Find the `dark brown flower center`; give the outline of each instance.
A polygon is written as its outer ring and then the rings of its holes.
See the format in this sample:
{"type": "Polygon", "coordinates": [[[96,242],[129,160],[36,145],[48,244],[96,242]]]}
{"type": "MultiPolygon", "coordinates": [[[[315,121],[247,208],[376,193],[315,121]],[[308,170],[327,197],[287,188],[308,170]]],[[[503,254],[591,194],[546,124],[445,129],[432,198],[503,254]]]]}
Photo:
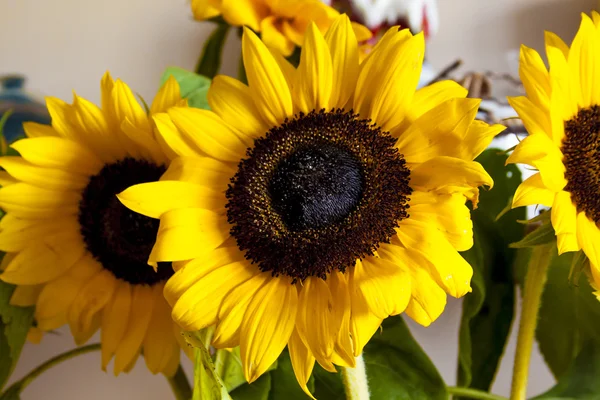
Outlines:
{"type": "Polygon", "coordinates": [[[563,162],[566,169],[565,176],[567,183],[565,190],[570,193],[578,212],[585,212],[586,216],[597,223],[600,223],[600,106],[594,106],[580,110],[574,118],[565,123],[565,137],[562,144],[563,162]]]}
{"type": "Polygon", "coordinates": [[[378,127],[350,112],[335,110],[301,114],[268,132],[264,137],[255,141],[255,146],[247,151],[248,157],[242,160],[227,192],[227,217],[232,226],[231,233],[249,260],[275,275],[287,275],[295,280],[303,280],[310,276],[324,277],[334,269],[342,271],[354,264],[356,260],[374,254],[380,243],[388,243],[401,219],[407,218],[408,202],[411,191],[409,184],[409,171],[402,156],[395,147],[396,140],[378,127]]]}
{"type": "Polygon", "coordinates": [[[160,263],[157,272],[147,264],[148,257],[155,242],[159,221],[133,212],[121,204],[115,195],[135,184],[157,181],[165,171],[165,167],[130,158],[125,159],[105,166],[99,173],[91,177],[88,185],[83,192],[79,210],[80,229],[88,250],[99,262],[117,278],[132,284],[144,284],[151,285],[168,279],[173,273],[170,263],[160,263]]]}

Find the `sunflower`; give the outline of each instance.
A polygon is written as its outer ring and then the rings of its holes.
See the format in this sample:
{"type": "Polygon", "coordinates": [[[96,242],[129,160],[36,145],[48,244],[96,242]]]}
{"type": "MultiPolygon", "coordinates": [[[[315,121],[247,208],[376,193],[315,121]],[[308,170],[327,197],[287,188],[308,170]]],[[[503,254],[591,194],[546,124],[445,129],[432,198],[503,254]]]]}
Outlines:
{"type": "Polygon", "coordinates": [[[551,221],[556,234],[559,253],[583,250],[591,262],[591,273],[596,286],[600,286],[600,199],[600,61],[594,56],[600,52],[600,44],[596,39],[600,33],[600,14],[592,12],[593,19],[583,13],[581,25],[570,48],[554,33],[546,32],[545,40],[549,71],[539,55],[535,50],[522,46],[520,60],[520,74],[527,96],[510,98],[509,102],[522,120],[529,134],[514,150],[507,162],[528,164],[539,171],[520,185],[514,196],[513,207],[540,204],[551,208],[551,221]]]}
{"type": "MultiPolygon", "coordinates": [[[[304,34],[310,23],[314,22],[322,32],[326,31],[339,14],[336,10],[330,7],[319,0],[238,0],[234,1],[220,0],[192,0],[191,4],[195,19],[202,21],[222,15],[226,22],[234,26],[246,26],[261,34],[262,39],[267,46],[280,52],[285,56],[291,55],[295,47],[302,45],[304,34]]],[[[359,24],[352,24],[360,42],[369,39],[372,35],[367,28],[359,24]]]]}
{"type": "Polygon", "coordinates": [[[126,206],[149,217],[160,218],[160,228],[149,262],[174,261],[175,274],[165,285],[165,296],[173,308],[172,316],[183,329],[193,331],[216,323],[213,345],[219,349],[240,345],[244,374],[251,383],[267,370],[287,344],[297,379],[308,394],[307,383],[315,362],[334,372],[334,364],[351,367],[384,318],[405,312],[422,325],[429,325],[443,312],[447,293],[457,298],[469,292],[472,267],[456,252],[472,247],[472,222],[466,200],[477,202],[479,185],[492,186],[492,180],[479,163],[472,161],[503,128],[474,120],[480,101],[466,98],[466,90],[449,80],[416,91],[424,50],[423,34],[412,36],[408,30],[390,29],[360,66],[358,45],[348,17],[342,14],[324,37],[314,24],[307,31],[298,70],[271,53],[252,31],[246,30],[241,43],[249,87],[227,76],[216,77],[207,95],[212,111],[176,108],[154,117],[161,135],[180,157],[170,166],[163,181],[132,186],[118,196],[126,206]]]}
{"type": "MultiPolygon", "coordinates": [[[[47,99],[47,107],[52,119],[52,126],[26,122],[25,129],[28,137],[11,145],[21,156],[0,157],[1,174],[0,205],[7,213],[0,222],[0,250],[7,252],[0,268],[0,280],[17,285],[11,303],[23,306],[36,305],[35,318],[39,330],[49,331],[68,323],[77,345],[84,343],[101,327],[103,370],[113,357],[115,374],[131,369],[142,351],[150,372],[175,374],[180,358],[179,330],[170,317],[170,309],[162,294],[165,282],[173,273],[171,264],[160,263],[156,272],[146,263],[158,229],[157,221],[132,212],[120,204],[115,195],[132,184],[157,180],[164,173],[173,152],[162,141],[157,140],[154,123],[137,101],[129,87],[120,80],[114,81],[107,72],[102,81],[102,108],[76,95],[72,105],[52,97],[47,99]]],[[[150,109],[150,114],[162,112],[175,105],[183,107],[187,103],[181,99],[177,82],[171,77],[160,90],[150,109]]]]}

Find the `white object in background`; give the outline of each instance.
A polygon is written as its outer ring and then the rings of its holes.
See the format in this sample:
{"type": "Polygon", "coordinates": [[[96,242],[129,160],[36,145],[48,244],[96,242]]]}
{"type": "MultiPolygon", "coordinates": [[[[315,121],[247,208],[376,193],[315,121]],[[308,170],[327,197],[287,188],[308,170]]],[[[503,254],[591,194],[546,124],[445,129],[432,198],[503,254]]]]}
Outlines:
{"type": "Polygon", "coordinates": [[[437,0],[322,0],[324,3],[334,7],[338,4],[350,6],[353,18],[366,26],[373,31],[395,25],[399,23],[408,24],[408,28],[414,33],[424,31],[426,37],[431,37],[436,33],[439,27],[439,15],[438,11],[437,0]]]}

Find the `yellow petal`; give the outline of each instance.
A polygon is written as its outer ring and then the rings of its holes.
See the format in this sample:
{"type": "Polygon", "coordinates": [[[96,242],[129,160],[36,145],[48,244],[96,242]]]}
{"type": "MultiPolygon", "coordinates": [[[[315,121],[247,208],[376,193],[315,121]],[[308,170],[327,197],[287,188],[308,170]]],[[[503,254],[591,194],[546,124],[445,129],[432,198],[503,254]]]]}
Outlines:
{"type": "Polygon", "coordinates": [[[173,307],[172,315],[174,320],[185,330],[192,331],[196,331],[216,323],[219,309],[223,300],[229,293],[233,289],[250,279],[259,272],[258,268],[249,264],[247,261],[241,261],[219,267],[209,272],[204,276],[201,277],[182,294],[173,307]]]}
{"type": "Polygon", "coordinates": [[[426,268],[439,285],[449,294],[454,297],[461,297],[471,291],[470,283],[473,272],[472,268],[460,255],[440,232],[432,227],[408,220],[403,220],[396,232],[400,241],[407,250],[409,256],[414,259],[420,259],[422,268],[426,268]]]}
{"type": "Polygon", "coordinates": [[[300,290],[298,302],[298,310],[296,324],[296,328],[313,355],[319,360],[328,360],[333,352],[334,347],[339,327],[334,325],[334,319],[333,310],[337,305],[333,302],[333,298],[330,292],[329,287],[323,279],[315,277],[309,277],[304,281],[300,290]]]}
{"type": "Polygon", "coordinates": [[[253,382],[265,372],[278,357],[287,344],[294,328],[298,304],[298,296],[296,286],[291,284],[291,279],[284,277],[276,277],[260,289],[250,303],[242,321],[240,349],[244,374],[247,382],[253,382]]]}
{"type": "Polygon", "coordinates": [[[171,318],[169,305],[162,296],[161,291],[155,291],[155,303],[151,319],[145,336],[143,342],[143,347],[144,357],[149,370],[154,374],[166,371],[175,352],[179,352],[179,346],[176,338],[173,332],[173,322],[171,318]]]}
{"type": "Polygon", "coordinates": [[[103,164],[95,155],[85,148],[77,143],[72,141],[56,137],[39,137],[28,139],[20,140],[12,144],[11,147],[18,151],[23,158],[33,164],[43,167],[55,168],[79,172],[83,174],[93,175],[102,169],[103,164]]]}
{"type": "Polygon", "coordinates": [[[65,169],[58,169],[46,167],[39,167],[32,164],[19,157],[6,156],[0,158],[0,167],[4,168],[7,172],[15,178],[26,183],[31,184],[46,189],[66,190],[71,189],[83,189],[88,183],[89,178],[84,175],[74,173],[65,169]]]}
{"type": "Polygon", "coordinates": [[[56,236],[62,238],[76,237],[81,228],[75,217],[67,219],[61,219],[55,220],[51,219],[41,220],[22,220],[18,219],[12,224],[4,228],[0,231],[0,250],[7,252],[16,252],[41,242],[53,243],[54,241],[52,236],[56,236]]]}
{"type": "Polygon", "coordinates": [[[333,310],[335,321],[335,327],[339,326],[337,338],[331,359],[334,364],[354,368],[356,363],[354,357],[350,332],[351,304],[349,283],[346,274],[334,270],[327,279],[335,306],[333,310]]]}
{"type": "MultiPolygon", "coordinates": [[[[463,148],[473,145],[471,141],[466,141],[465,138],[475,118],[479,108],[480,100],[476,99],[464,99],[459,98],[449,100],[432,109],[414,121],[407,130],[401,133],[394,130],[392,134],[400,136],[396,145],[409,163],[421,163],[437,156],[446,156],[462,158],[471,152],[463,148]]],[[[469,157],[468,161],[473,160],[469,157]]]]}
{"type": "Polygon", "coordinates": [[[260,31],[260,22],[268,13],[266,2],[261,0],[221,0],[221,11],[224,18],[230,25],[239,26],[248,26],[255,31],[260,31]]]}
{"type": "Polygon", "coordinates": [[[551,211],[551,216],[552,224],[557,235],[561,240],[558,241],[559,249],[558,247],[559,254],[569,251],[578,251],[579,249],[575,239],[577,230],[577,209],[571,198],[571,196],[568,192],[562,191],[556,194],[551,211]]]}
{"type": "Polygon", "coordinates": [[[55,329],[67,322],[67,314],[70,307],[84,285],[96,274],[101,271],[102,267],[94,260],[90,256],[84,257],[73,266],[67,273],[45,285],[40,294],[36,306],[35,315],[38,325],[41,329],[46,331],[55,329]]]}
{"type": "Polygon", "coordinates": [[[183,208],[168,211],[161,215],[160,224],[155,245],[149,257],[149,262],[189,260],[211,252],[224,242],[229,236],[230,227],[225,216],[211,211],[197,208],[183,208]]]}
{"type": "MultiPolygon", "coordinates": [[[[572,97],[582,109],[592,105],[592,94],[594,91],[596,82],[600,81],[600,76],[598,76],[598,66],[596,62],[596,57],[598,50],[597,36],[595,27],[593,22],[587,15],[582,13],[582,22],[569,51],[568,62],[573,86],[576,92],[572,92],[572,97]]],[[[594,95],[595,98],[599,95],[594,95]]]]}
{"type": "Polygon", "coordinates": [[[550,118],[552,130],[552,137],[555,143],[560,147],[564,136],[564,121],[569,120],[579,112],[577,102],[571,98],[572,87],[571,78],[568,67],[567,60],[560,50],[552,47],[548,48],[548,58],[550,66],[550,78],[552,86],[550,109],[550,118]]]}
{"type": "Polygon", "coordinates": [[[362,261],[358,260],[353,271],[354,276],[352,282],[357,288],[356,292],[361,293],[370,311],[379,318],[384,319],[392,315],[396,315],[402,313],[405,309],[411,297],[411,279],[409,274],[399,265],[388,260],[380,259],[375,259],[371,258],[367,258],[362,261]]]}
{"type": "Polygon", "coordinates": [[[59,135],[53,127],[49,125],[41,124],[34,122],[23,122],[23,128],[28,138],[32,138],[48,136],[52,136],[54,137],[59,135]]]}
{"type": "Polygon", "coordinates": [[[54,129],[61,137],[76,140],[80,139],[81,135],[74,129],[69,121],[73,115],[72,107],[60,99],[52,97],[46,97],[46,105],[52,121],[52,126],[54,129]]]}
{"type": "Polygon", "coordinates": [[[493,186],[493,180],[480,164],[474,161],[468,161],[450,157],[441,156],[436,157],[416,166],[411,172],[411,187],[420,187],[431,190],[439,190],[444,188],[453,186],[466,187],[493,186]]]}
{"type": "Polygon", "coordinates": [[[465,251],[471,248],[473,244],[473,225],[469,209],[466,205],[466,200],[463,194],[440,194],[418,192],[414,192],[410,200],[410,219],[426,224],[434,225],[458,251],[465,251]],[[418,201],[422,199],[427,201],[418,201]]]}
{"type": "Polygon", "coordinates": [[[170,108],[176,106],[181,102],[182,98],[180,92],[180,88],[178,83],[176,79],[171,75],[165,82],[160,89],[154,99],[150,109],[150,113],[153,114],[165,112],[170,108]]]}
{"type": "Polygon", "coordinates": [[[565,43],[559,36],[554,33],[549,31],[545,31],[544,34],[545,40],[546,52],[548,53],[549,48],[552,47],[556,48],[561,51],[565,59],[569,58],[568,57],[569,51],[569,47],[565,43]]]}
{"type": "Polygon", "coordinates": [[[424,326],[428,326],[440,316],[445,308],[447,295],[431,276],[427,269],[422,266],[422,259],[412,257],[408,251],[397,246],[386,246],[379,251],[386,258],[388,257],[407,266],[411,277],[411,299],[405,311],[410,317],[418,323],[424,326]]]}
{"type": "Polygon", "coordinates": [[[189,156],[193,157],[201,154],[200,149],[194,144],[190,138],[180,132],[167,113],[160,113],[153,116],[159,135],[157,136],[157,140],[168,157],[171,159],[177,156],[189,156]]]}
{"type": "MultiPolygon", "coordinates": [[[[362,68],[360,72],[355,93],[354,109],[358,111],[359,115],[364,118],[370,118],[384,130],[388,130],[399,124],[404,117],[415,92],[419,80],[424,54],[424,38],[422,33],[403,41],[399,47],[389,47],[378,46],[374,49],[369,58],[375,60],[379,64],[378,68],[362,68]]],[[[400,31],[399,36],[404,34],[400,31]]]]}
{"type": "Polygon", "coordinates": [[[454,98],[466,98],[468,90],[455,81],[447,80],[433,83],[417,90],[412,100],[408,115],[411,120],[414,120],[447,100],[454,98]]]}
{"type": "Polygon", "coordinates": [[[293,114],[292,99],[290,91],[285,78],[282,72],[274,58],[266,47],[258,38],[255,34],[245,27],[242,42],[242,47],[243,57],[250,89],[255,97],[255,103],[264,120],[270,127],[279,125],[288,117],[293,114]]]}
{"type": "Polygon", "coordinates": [[[76,232],[75,235],[71,233],[49,236],[43,241],[34,243],[17,254],[7,266],[0,278],[8,283],[30,285],[44,283],[59,277],[71,268],[82,257],[86,250],[82,242],[77,236],[80,233],[76,232]]]}
{"type": "MultiPolygon", "coordinates": [[[[237,80],[227,76],[219,75],[213,79],[207,98],[211,109],[225,121],[237,130],[245,134],[249,138],[256,138],[265,134],[268,130],[268,126],[263,122],[255,105],[254,100],[249,88],[245,85],[237,80]]],[[[249,147],[254,144],[242,138],[245,144],[249,147]]]]}
{"type": "Polygon", "coordinates": [[[107,270],[102,270],[95,275],[85,284],[81,288],[77,296],[72,303],[67,316],[71,331],[78,345],[83,344],[77,338],[87,336],[84,332],[89,332],[95,323],[95,318],[101,315],[101,312],[110,300],[115,289],[117,281],[112,273],[107,270]]]}
{"type": "Polygon", "coordinates": [[[125,157],[127,154],[124,148],[115,144],[117,137],[114,132],[112,132],[106,117],[99,107],[85,99],[75,95],[72,108],[73,112],[73,117],[71,120],[73,127],[81,133],[81,141],[102,160],[106,162],[114,161],[116,159],[125,157]]]}
{"type": "Polygon", "coordinates": [[[213,1],[211,0],[192,0],[191,3],[192,11],[195,19],[201,21],[215,17],[221,14],[220,10],[212,5],[213,1]]]}
{"type": "Polygon", "coordinates": [[[0,191],[0,205],[5,211],[13,213],[18,217],[25,218],[54,218],[61,216],[75,215],[78,211],[78,204],[80,200],[80,194],[75,192],[58,191],[43,189],[24,183],[17,183],[2,188],[0,191]]]}
{"type": "Polygon", "coordinates": [[[537,134],[545,134],[551,138],[552,133],[551,122],[547,112],[543,111],[528,98],[523,96],[518,97],[509,97],[508,102],[518,114],[524,125],[527,131],[530,135],[537,134]]]}
{"type": "Polygon", "coordinates": [[[10,299],[10,304],[14,306],[23,307],[27,307],[34,306],[36,303],[40,293],[43,288],[43,285],[20,285],[15,287],[15,288],[10,299]]]}
{"type": "Polygon", "coordinates": [[[600,269],[600,231],[596,224],[586,216],[584,212],[580,212],[577,216],[577,240],[592,264],[592,268],[600,269]]]}
{"type": "MultiPolygon", "coordinates": [[[[127,207],[136,212],[154,218],[158,218],[166,212],[173,210],[185,208],[221,209],[224,204],[224,196],[218,194],[210,189],[194,184],[186,182],[174,181],[158,181],[131,186],[117,196],[122,203],[127,207]]],[[[0,190],[0,204],[2,193],[0,190]]]]}
{"type": "Polygon", "coordinates": [[[133,291],[130,316],[127,328],[119,344],[115,353],[114,372],[115,375],[127,370],[131,363],[138,357],[143,340],[146,333],[153,313],[155,300],[160,298],[159,294],[162,288],[159,284],[152,287],[144,285],[134,285],[133,291]]]}
{"type": "Polygon", "coordinates": [[[264,284],[270,280],[270,273],[259,273],[250,279],[233,289],[224,299],[218,313],[219,322],[214,334],[212,345],[219,348],[229,348],[239,346],[239,335],[243,318],[250,302],[257,292],[264,284]]]}
{"type": "Polygon", "coordinates": [[[375,333],[382,323],[382,319],[374,315],[369,309],[363,297],[358,291],[358,286],[352,283],[354,273],[350,273],[350,289],[351,305],[352,309],[350,323],[351,336],[353,344],[354,357],[357,357],[361,354],[364,347],[375,333]]]}
{"type": "Polygon", "coordinates": [[[514,208],[524,206],[539,204],[549,207],[551,207],[554,202],[555,192],[546,188],[542,181],[541,174],[537,173],[527,179],[520,184],[515,193],[512,206],[514,208]]]}
{"type": "Polygon", "coordinates": [[[534,104],[545,110],[549,109],[549,104],[551,89],[547,71],[543,61],[539,54],[534,50],[524,45],[521,45],[520,54],[520,63],[519,74],[525,88],[527,94],[534,104]]]}
{"type": "Polygon", "coordinates": [[[279,52],[285,56],[291,55],[295,47],[294,43],[283,34],[282,29],[282,20],[276,16],[272,15],[263,19],[260,24],[261,28],[261,38],[266,46],[279,52]]]}
{"type": "Polygon", "coordinates": [[[225,122],[214,113],[210,111],[192,108],[175,107],[169,110],[169,115],[177,128],[192,141],[203,152],[214,158],[225,161],[238,162],[245,154],[247,146],[234,132],[225,122]]]}
{"type": "Polygon", "coordinates": [[[225,191],[231,179],[237,171],[232,164],[227,163],[207,157],[178,157],[170,163],[169,167],[160,179],[164,181],[182,181],[196,184],[210,188],[217,192],[225,191]]]}
{"type": "Polygon", "coordinates": [[[301,55],[298,71],[296,76],[297,80],[294,86],[294,96],[297,108],[304,113],[308,113],[330,108],[330,100],[332,92],[332,61],[328,46],[325,40],[314,23],[311,23],[305,36],[305,40],[301,55]]]}
{"type": "Polygon", "coordinates": [[[307,384],[315,364],[315,359],[307,347],[305,346],[296,330],[294,330],[289,341],[288,346],[293,370],[300,386],[305,393],[313,399],[315,399],[308,389],[307,384]]]}
{"type": "Polygon", "coordinates": [[[172,307],[180,297],[193,285],[203,277],[215,269],[235,262],[244,260],[244,255],[237,247],[222,247],[208,254],[185,263],[181,268],[177,269],[175,273],[168,281],[165,286],[164,296],[172,307]]]}
{"type": "Polygon", "coordinates": [[[325,41],[331,54],[332,66],[332,88],[331,97],[329,102],[331,107],[343,107],[348,101],[353,94],[358,76],[359,64],[359,56],[356,36],[352,28],[352,25],[348,16],[344,14],[335,20],[325,35],[325,41]]]}
{"type": "Polygon", "coordinates": [[[102,369],[106,371],[107,366],[114,354],[125,334],[130,316],[132,297],[132,286],[127,282],[121,280],[117,280],[115,289],[112,297],[104,309],[102,316],[101,343],[102,341],[102,369]]]}
{"type": "Polygon", "coordinates": [[[146,131],[150,131],[152,129],[146,112],[136,99],[132,91],[125,83],[118,79],[114,84],[114,87],[112,91],[112,98],[117,119],[121,122],[127,120],[131,121],[135,126],[146,131]]]}

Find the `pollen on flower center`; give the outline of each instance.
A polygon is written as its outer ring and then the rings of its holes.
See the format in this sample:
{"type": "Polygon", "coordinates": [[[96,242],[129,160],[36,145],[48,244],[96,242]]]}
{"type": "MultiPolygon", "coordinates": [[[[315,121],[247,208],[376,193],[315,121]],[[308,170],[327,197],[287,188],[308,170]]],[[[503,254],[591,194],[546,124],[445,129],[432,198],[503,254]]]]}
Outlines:
{"type": "Polygon", "coordinates": [[[165,171],[165,167],[129,158],[120,161],[106,165],[98,174],[92,176],[82,195],[79,210],[80,229],[88,250],[100,263],[103,267],[113,273],[115,277],[131,284],[153,284],[168,279],[173,273],[170,263],[160,263],[157,272],[146,263],[155,241],[158,229],[159,221],[133,212],[121,204],[116,195],[130,186],[140,183],[157,181],[165,171]]]}
{"type": "Polygon", "coordinates": [[[226,207],[232,235],[249,260],[275,275],[287,275],[295,280],[303,280],[310,276],[325,278],[334,269],[342,271],[355,264],[356,260],[373,254],[380,244],[389,242],[400,220],[408,217],[408,200],[412,191],[409,185],[410,174],[403,157],[395,147],[396,140],[388,133],[352,112],[334,110],[301,114],[272,129],[247,152],[248,157],[242,160],[227,192],[228,203],[226,207]]]}
{"type": "Polygon", "coordinates": [[[313,144],[308,147],[299,149],[289,157],[281,162],[276,169],[270,183],[270,191],[273,207],[281,216],[285,224],[292,230],[317,229],[342,220],[358,205],[362,192],[362,173],[360,163],[351,152],[333,145],[326,143],[322,145],[313,144]]]}
{"type": "Polygon", "coordinates": [[[600,224],[600,198],[598,194],[600,189],[600,106],[593,106],[582,110],[573,118],[565,123],[565,137],[562,144],[563,162],[566,169],[565,176],[567,183],[565,190],[571,193],[571,197],[579,212],[585,212],[586,216],[600,224]]]}

